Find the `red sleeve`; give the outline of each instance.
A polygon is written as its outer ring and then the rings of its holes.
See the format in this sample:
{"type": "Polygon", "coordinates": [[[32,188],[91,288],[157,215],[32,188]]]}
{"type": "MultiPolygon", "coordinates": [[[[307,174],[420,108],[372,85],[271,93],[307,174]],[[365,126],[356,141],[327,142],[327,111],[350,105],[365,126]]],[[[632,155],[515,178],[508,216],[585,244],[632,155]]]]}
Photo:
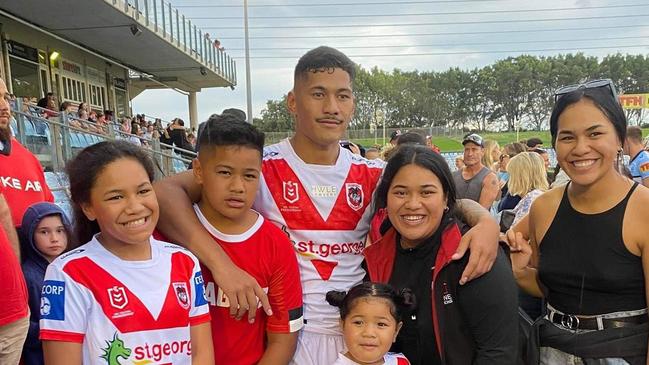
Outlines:
{"type": "Polygon", "coordinates": [[[40,332],[40,339],[43,340],[61,341],[66,342],[83,343],[85,335],[80,333],[68,332],[55,330],[41,329],[40,332]]]}
{"type": "Polygon", "coordinates": [[[190,326],[193,326],[208,322],[212,321],[211,320],[211,317],[209,312],[204,314],[193,317],[190,318],[190,326]]]}
{"type": "Polygon", "coordinates": [[[302,291],[299,270],[296,256],[292,244],[283,233],[268,235],[273,238],[274,254],[271,256],[273,265],[271,267],[272,272],[269,284],[268,295],[270,304],[274,314],[268,318],[266,331],[277,333],[291,333],[296,332],[303,327],[302,291]]]}

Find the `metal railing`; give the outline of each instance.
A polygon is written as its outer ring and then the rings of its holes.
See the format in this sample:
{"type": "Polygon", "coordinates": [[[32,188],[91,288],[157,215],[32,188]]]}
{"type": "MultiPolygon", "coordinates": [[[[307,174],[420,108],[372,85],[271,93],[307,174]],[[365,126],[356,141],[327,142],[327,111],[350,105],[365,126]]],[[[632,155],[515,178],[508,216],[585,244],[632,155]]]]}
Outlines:
{"type": "Polygon", "coordinates": [[[147,143],[149,148],[142,147],[148,151],[158,167],[156,171],[156,178],[167,176],[186,170],[192,159],[196,156],[195,152],[162,143],[158,140],[137,136],[121,131],[118,124],[99,125],[88,120],[82,120],[71,117],[65,113],[59,113],[57,117],[44,118],[39,115],[45,110],[31,105],[24,112],[22,102],[19,98],[11,110],[15,118],[16,138],[26,147],[35,154],[48,171],[60,172],[64,170],[65,163],[73,157],[77,152],[86,147],[104,140],[125,139],[138,139],[147,143]],[[104,134],[74,126],[76,120],[81,125],[88,125],[93,126],[95,130],[103,130],[104,134]]]}
{"type": "Polygon", "coordinates": [[[122,10],[128,15],[157,34],[200,62],[233,85],[236,85],[236,62],[221,49],[216,48],[206,34],[176,9],[172,7],[172,4],[164,0],[103,0],[117,7],[123,6],[122,10]]]}
{"type": "MultiPolygon", "coordinates": [[[[372,143],[367,143],[368,146],[373,144],[382,145],[388,142],[391,134],[395,131],[405,132],[408,131],[416,132],[424,135],[428,135],[437,137],[441,136],[458,139],[462,138],[467,132],[457,129],[442,127],[426,127],[422,128],[410,127],[404,127],[400,128],[386,128],[385,133],[386,140],[383,142],[383,131],[381,128],[373,129],[348,129],[344,138],[351,140],[363,140],[372,141],[372,143]]],[[[266,144],[270,144],[278,142],[283,139],[290,137],[295,133],[291,130],[281,132],[265,132],[265,140],[266,144]]]]}

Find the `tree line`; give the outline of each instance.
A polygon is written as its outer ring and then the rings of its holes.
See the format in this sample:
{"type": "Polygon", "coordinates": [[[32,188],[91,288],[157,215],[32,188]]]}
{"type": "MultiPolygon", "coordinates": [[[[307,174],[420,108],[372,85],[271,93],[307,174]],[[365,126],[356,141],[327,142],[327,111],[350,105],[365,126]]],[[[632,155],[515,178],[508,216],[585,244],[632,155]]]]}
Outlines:
{"type": "MultiPolygon", "coordinates": [[[[388,128],[408,128],[445,127],[457,129],[498,130],[512,131],[516,129],[539,130],[547,127],[554,99],[554,91],[562,86],[600,78],[611,78],[620,94],[649,93],[649,55],[614,54],[601,59],[579,53],[553,56],[538,56],[524,55],[503,59],[485,67],[468,70],[453,68],[440,72],[430,71],[403,71],[395,68],[391,73],[377,68],[367,69],[358,67],[354,88],[356,111],[351,125],[352,129],[369,129],[372,125],[381,127],[384,121],[388,128]]],[[[292,119],[286,107],[286,96],[279,100],[268,100],[260,118],[255,119],[255,124],[266,132],[292,130],[292,119]]],[[[631,124],[639,124],[642,115],[640,110],[628,110],[627,115],[631,124]]]]}

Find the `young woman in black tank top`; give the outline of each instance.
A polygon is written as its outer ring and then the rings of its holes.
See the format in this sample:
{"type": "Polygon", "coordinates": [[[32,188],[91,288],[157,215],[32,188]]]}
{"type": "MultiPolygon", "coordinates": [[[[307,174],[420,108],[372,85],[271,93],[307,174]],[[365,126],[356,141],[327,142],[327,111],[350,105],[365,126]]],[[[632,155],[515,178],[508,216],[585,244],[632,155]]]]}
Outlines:
{"type": "Polygon", "coordinates": [[[599,80],[559,89],[550,122],[551,133],[559,164],[572,180],[568,185],[556,188],[540,196],[533,204],[528,217],[515,226],[507,235],[512,251],[512,266],[518,285],[533,295],[547,298],[548,315],[534,323],[540,339],[540,364],[646,364],[648,335],[647,298],[647,271],[649,267],[649,225],[645,222],[649,214],[649,190],[632,182],[618,172],[619,158],[625,138],[627,122],[610,80],[599,80]]]}

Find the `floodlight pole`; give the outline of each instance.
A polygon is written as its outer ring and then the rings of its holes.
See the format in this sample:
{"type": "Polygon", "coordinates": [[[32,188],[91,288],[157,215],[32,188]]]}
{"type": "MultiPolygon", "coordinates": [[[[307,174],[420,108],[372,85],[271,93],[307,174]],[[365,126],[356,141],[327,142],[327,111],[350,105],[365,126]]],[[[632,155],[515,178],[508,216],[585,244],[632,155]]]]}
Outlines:
{"type": "Polygon", "coordinates": [[[245,53],[246,75],[246,83],[247,105],[247,114],[248,121],[251,125],[253,121],[252,109],[251,88],[250,62],[249,49],[249,40],[248,17],[248,1],[244,0],[244,19],[245,41],[245,53]]]}

